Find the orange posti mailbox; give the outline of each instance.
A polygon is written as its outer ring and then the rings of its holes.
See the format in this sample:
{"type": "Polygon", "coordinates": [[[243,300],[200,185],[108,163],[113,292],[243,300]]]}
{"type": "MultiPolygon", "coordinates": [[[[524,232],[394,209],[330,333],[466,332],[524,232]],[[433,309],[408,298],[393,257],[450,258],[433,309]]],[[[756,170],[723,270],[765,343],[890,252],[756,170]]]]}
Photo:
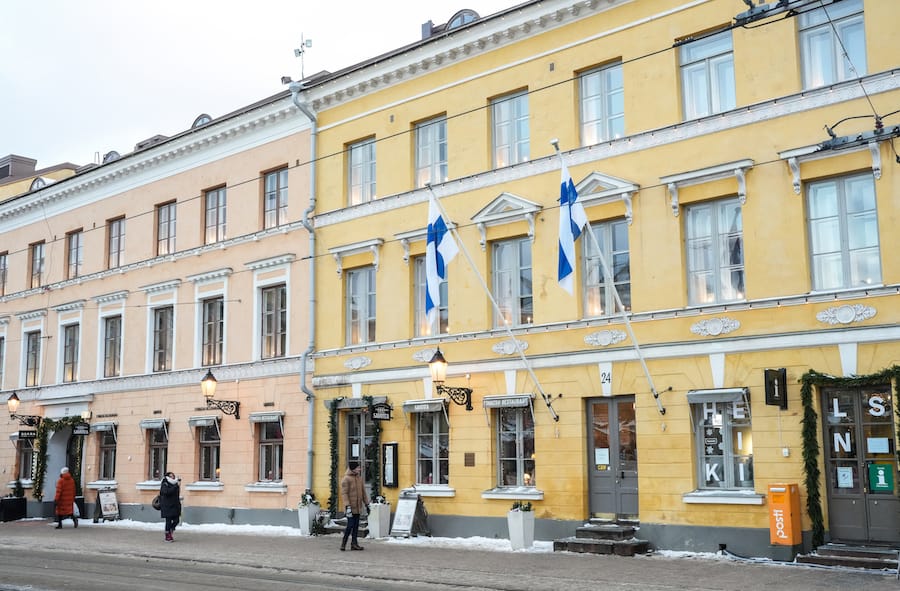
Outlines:
{"type": "Polygon", "coordinates": [[[797,484],[770,484],[768,488],[770,536],[770,544],[794,546],[801,543],[799,489],[797,484]]]}

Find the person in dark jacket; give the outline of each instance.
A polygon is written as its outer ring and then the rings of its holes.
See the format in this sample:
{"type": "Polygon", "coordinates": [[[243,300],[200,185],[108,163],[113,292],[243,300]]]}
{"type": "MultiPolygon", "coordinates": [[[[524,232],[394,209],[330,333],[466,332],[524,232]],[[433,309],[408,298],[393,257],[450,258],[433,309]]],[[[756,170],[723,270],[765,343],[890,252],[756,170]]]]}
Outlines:
{"type": "Polygon", "coordinates": [[[360,474],[361,469],[358,461],[350,461],[346,472],[340,483],[341,493],[341,499],[345,507],[345,514],[347,521],[340,550],[345,551],[348,538],[351,537],[351,550],[364,550],[358,543],[358,532],[362,510],[368,505],[368,499],[365,490],[365,484],[360,474]]]}
{"type": "Polygon", "coordinates": [[[57,524],[55,529],[62,529],[62,520],[66,518],[71,518],[76,528],[78,527],[78,519],[74,513],[74,505],[76,493],[75,482],[70,473],[68,467],[62,467],[56,486],[55,499],[55,513],[57,524]]]}
{"type": "Polygon", "coordinates": [[[176,477],[173,472],[167,472],[161,483],[159,497],[161,517],[165,519],[165,542],[174,542],[173,535],[181,514],[180,485],[181,479],[176,477]]]}

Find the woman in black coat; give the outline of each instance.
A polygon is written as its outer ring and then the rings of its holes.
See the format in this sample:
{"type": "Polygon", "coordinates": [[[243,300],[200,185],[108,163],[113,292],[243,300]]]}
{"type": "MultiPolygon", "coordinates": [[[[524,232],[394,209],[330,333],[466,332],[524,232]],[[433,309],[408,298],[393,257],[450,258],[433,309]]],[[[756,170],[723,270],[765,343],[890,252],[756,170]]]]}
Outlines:
{"type": "Polygon", "coordinates": [[[159,496],[161,517],[165,518],[165,542],[174,542],[173,535],[181,514],[180,485],[180,478],[176,478],[175,474],[171,472],[167,472],[161,483],[160,492],[159,496]]]}

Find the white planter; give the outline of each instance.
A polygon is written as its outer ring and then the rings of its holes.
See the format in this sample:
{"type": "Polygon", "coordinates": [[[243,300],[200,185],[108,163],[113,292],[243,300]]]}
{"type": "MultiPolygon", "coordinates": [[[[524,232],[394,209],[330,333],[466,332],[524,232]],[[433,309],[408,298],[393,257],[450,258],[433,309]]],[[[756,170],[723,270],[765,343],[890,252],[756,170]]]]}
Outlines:
{"type": "Polygon", "coordinates": [[[368,517],[368,538],[382,538],[390,536],[390,521],[391,507],[389,503],[374,503],[369,505],[370,509],[368,517]]]}
{"type": "Polygon", "coordinates": [[[532,547],[534,539],[534,511],[525,511],[513,510],[508,512],[508,519],[509,537],[512,549],[517,550],[532,547]]]}
{"type": "Polygon", "coordinates": [[[313,502],[306,505],[298,505],[298,513],[299,527],[301,534],[308,536],[312,534],[313,528],[313,524],[320,510],[320,506],[317,502],[313,502]]]}

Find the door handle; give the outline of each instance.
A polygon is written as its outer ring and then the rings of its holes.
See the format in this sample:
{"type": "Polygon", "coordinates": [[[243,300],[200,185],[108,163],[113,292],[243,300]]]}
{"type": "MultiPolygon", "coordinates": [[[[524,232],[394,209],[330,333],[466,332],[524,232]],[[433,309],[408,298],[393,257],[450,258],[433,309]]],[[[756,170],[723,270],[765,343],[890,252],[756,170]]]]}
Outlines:
{"type": "Polygon", "coordinates": [[[623,469],[620,473],[620,478],[623,479],[625,478],[624,470],[623,469]]]}

